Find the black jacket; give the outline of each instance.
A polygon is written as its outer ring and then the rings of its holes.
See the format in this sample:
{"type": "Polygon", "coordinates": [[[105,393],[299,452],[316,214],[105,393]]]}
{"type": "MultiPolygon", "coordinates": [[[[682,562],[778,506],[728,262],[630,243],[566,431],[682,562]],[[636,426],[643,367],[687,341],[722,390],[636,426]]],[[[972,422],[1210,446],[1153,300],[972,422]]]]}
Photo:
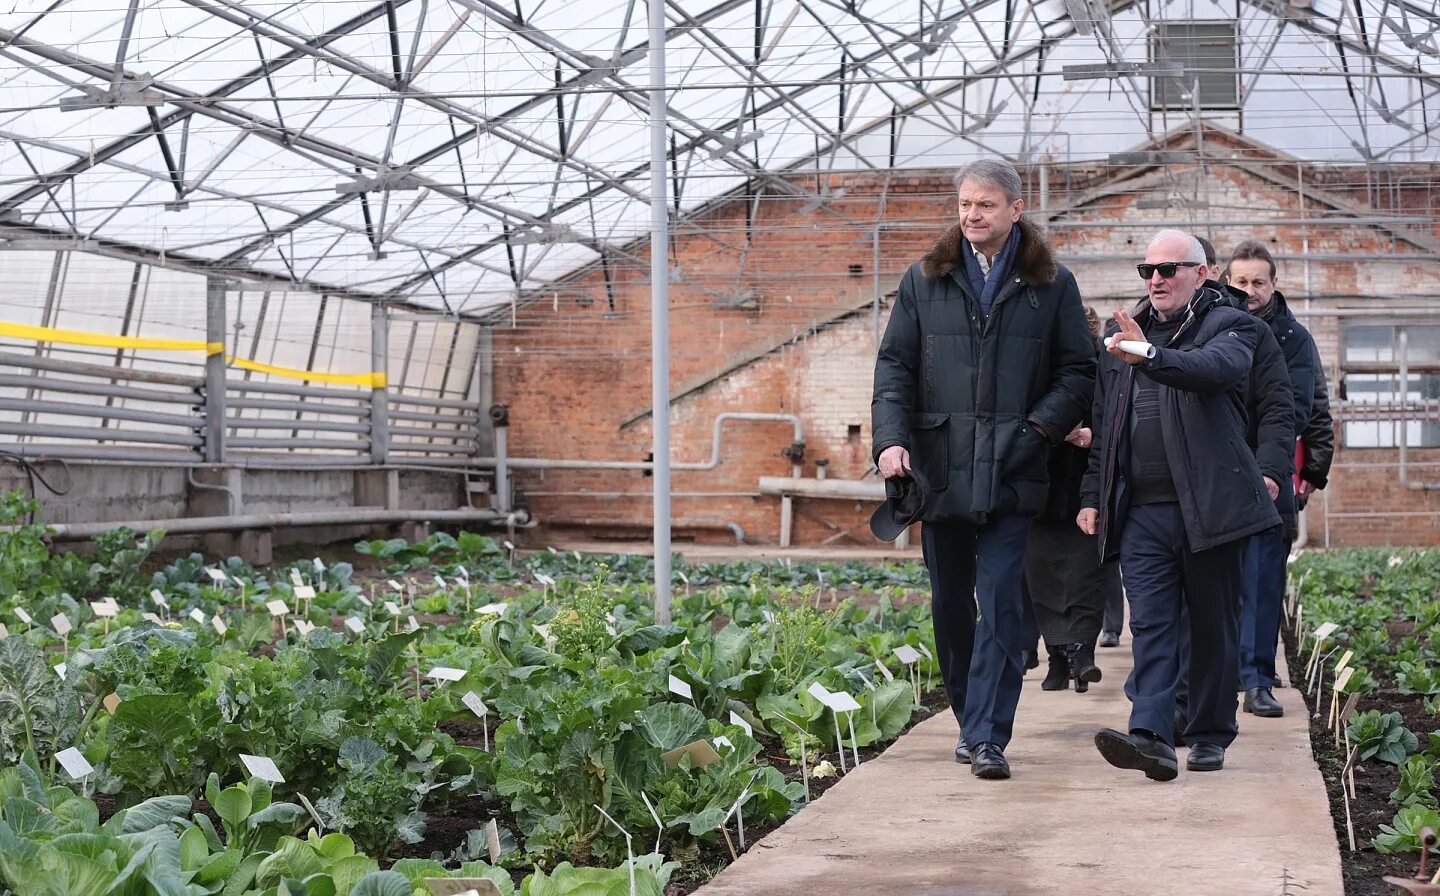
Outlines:
{"type": "Polygon", "coordinates": [[[1313,339],[1307,329],[1295,318],[1282,294],[1277,290],[1273,295],[1275,310],[1267,323],[1283,352],[1291,386],[1294,434],[1298,437],[1308,425],[1312,413],[1318,357],[1313,339]]]}
{"type": "Polygon", "coordinates": [[[872,405],[873,459],[890,446],[904,446],[936,492],[923,519],[985,522],[992,513],[1035,515],[1045,506],[1047,489],[1047,444],[1059,444],[1081,418],[1091,399],[1095,372],[1094,349],[1073,275],[1054,259],[1040,231],[1023,219],[1012,274],[994,299],[990,315],[982,323],[978,299],[965,273],[963,253],[971,251],[958,224],[945,233],[930,252],[905,273],[877,358],[872,405]]]}
{"type": "Polygon", "coordinates": [[[1301,433],[1301,440],[1305,447],[1305,457],[1299,473],[1301,479],[1309,482],[1318,490],[1326,487],[1334,452],[1334,428],[1329,406],[1328,391],[1323,365],[1319,363],[1317,351],[1314,397],[1310,418],[1301,433]]]}
{"type": "MultiPolygon", "coordinates": [[[[1246,446],[1245,392],[1259,334],[1257,319],[1228,305],[1219,292],[1204,286],[1191,301],[1184,321],[1168,346],[1156,348],[1155,357],[1134,367],[1107,353],[1102,354],[1094,402],[1095,440],[1083,486],[1082,506],[1100,510],[1099,542],[1102,561],[1117,556],[1126,503],[1121,484],[1120,468],[1134,376],[1149,376],[1159,384],[1162,432],[1191,551],[1202,551],[1279,525],[1281,520],[1265,488],[1255,454],[1246,446]]],[[[1141,327],[1147,326],[1152,312],[1147,299],[1134,314],[1141,327]]]]}

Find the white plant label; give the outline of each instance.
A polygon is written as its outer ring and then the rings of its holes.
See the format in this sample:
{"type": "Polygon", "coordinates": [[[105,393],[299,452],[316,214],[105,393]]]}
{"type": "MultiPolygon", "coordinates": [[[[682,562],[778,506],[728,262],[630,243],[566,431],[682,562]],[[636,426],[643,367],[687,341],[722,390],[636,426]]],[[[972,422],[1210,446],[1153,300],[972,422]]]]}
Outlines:
{"type": "Polygon", "coordinates": [[[312,562],[314,570],[318,573],[324,573],[326,569],[326,566],[319,557],[315,557],[312,562]]]}
{"type": "Polygon", "coordinates": [[[926,659],[933,659],[933,656],[930,650],[922,643],[917,645],[917,649],[923,654],[926,659]]]}
{"type": "Polygon", "coordinates": [[[831,696],[831,692],[818,682],[813,682],[806,691],[823,705],[828,706],[828,702],[831,696]]]}
{"type": "Polygon", "coordinates": [[[393,579],[387,580],[387,584],[394,592],[403,592],[405,589],[399,582],[393,579]]]}
{"type": "Polygon", "coordinates": [[[502,851],[498,833],[498,825],[496,819],[491,819],[487,824],[485,828],[485,833],[487,844],[487,848],[490,859],[492,865],[498,863],[502,851]]]}
{"type": "Polygon", "coordinates": [[[382,606],[386,612],[393,616],[399,616],[401,613],[399,606],[393,601],[387,599],[382,606]]]}
{"type": "Polygon", "coordinates": [[[163,620],[156,614],[152,612],[146,612],[142,614],[142,619],[150,622],[156,625],[163,625],[163,620]]]}
{"type": "Polygon", "coordinates": [[[168,601],[164,594],[156,588],[150,592],[150,597],[155,606],[162,608],[168,608],[168,601]]]}
{"type": "Polygon", "coordinates": [[[55,758],[69,775],[72,779],[80,780],[95,772],[91,764],[78,749],[70,747],[55,754],[55,758]]]}
{"type": "Polygon", "coordinates": [[[63,680],[66,678],[68,667],[66,663],[62,662],[54,667],[57,676],[63,680]]]}
{"type": "Polygon", "coordinates": [[[858,710],[862,707],[850,693],[841,691],[842,692],[831,692],[825,704],[833,711],[839,713],[848,713],[858,710]]]}
{"type": "Polygon", "coordinates": [[[203,625],[206,621],[205,613],[198,608],[193,608],[188,615],[191,620],[198,624],[203,625]]]}
{"type": "Polygon", "coordinates": [[[515,551],[515,544],[507,540],[502,542],[503,546],[509,551],[515,551]]]}
{"type": "Polygon", "coordinates": [[[480,607],[475,611],[481,615],[504,615],[508,608],[509,604],[505,602],[495,602],[480,607]]]}
{"type": "Polygon", "coordinates": [[[1353,658],[1353,650],[1347,649],[1335,666],[1338,675],[1338,672],[1345,669],[1353,658]]]}
{"type": "Polygon", "coordinates": [[[415,616],[411,614],[408,618],[407,626],[410,631],[417,631],[421,628],[420,624],[415,616]]]}
{"type": "Polygon", "coordinates": [[[462,703],[473,713],[478,717],[484,719],[488,714],[488,707],[479,696],[475,692],[471,691],[466,693],[462,699],[462,703]]]}
{"type": "Polygon", "coordinates": [[[33,624],[33,620],[29,613],[22,607],[15,607],[14,612],[18,619],[28,626],[33,624]]]}
{"type": "Polygon", "coordinates": [[[63,637],[69,634],[72,630],[72,625],[69,619],[63,614],[56,614],[51,620],[52,626],[56,633],[63,637]]]}
{"type": "Polygon", "coordinates": [[[753,727],[742,717],[737,713],[732,710],[729,714],[729,722],[745,731],[746,735],[753,738],[753,727]]]}
{"type": "Polygon", "coordinates": [[[364,630],[364,624],[362,620],[357,617],[350,616],[346,619],[344,624],[349,631],[356,635],[363,634],[364,630]]]}
{"type": "Polygon", "coordinates": [[[283,617],[289,613],[289,609],[283,600],[268,600],[265,605],[269,613],[273,617],[283,617]]]}
{"type": "Polygon", "coordinates": [[[274,761],[267,757],[251,755],[241,753],[239,757],[251,777],[256,777],[271,783],[285,783],[285,779],[278,769],[274,761]]]}
{"type": "Polygon", "coordinates": [[[722,746],[729,749],[734,750],[734,743],[727,737],[723,735],[718,735],[712,740],[713,744],[717,750],[722,746]]]}
{"type": "Polygon", "coordinates": [[[315,630],[315,625],[303,619],[296,619],[293,624],[297,632],[301,637],[305,637],[315,630]]]}
{"type": "Polygon", "coordinates": [[[551,587],[555,585],[555,580],[549,576],[542,573],[537,573],[535,576],[536,581],[546,588],[551,587]]]}
{"type": "Polygon", "coordinates": [[[668,678],[668,687],[669,691],[685,698],[693,701],[693,691],[690,684],[678,678],[672,674],[668,678]]]}
{"type": "Polygon", "coordinates": [[[436,667],[427,672],[427,677],[433,678],[440,681],[451,682],[457,682],[463,679],[468,674],[466,670],[449,667],[436,667]]]}
{"type": "Polygon", "coordinates": [[[4,623],[0,623],[0,639],[7,638],[9,635],[8,629],[4,623]]]}
{"type": "Polygon", "coordinates": [[[290,572],[290,579],[293,587],[298,587],[304,585],[304,581],[300,574],[297,570],[292,569],[290,572]]]}
{"type": "Polygon", "coordinates": [[[1343,692],[1345,688],[1348,684],[1355,671],[1354,667],[1347,667],[1341,672],[1334,685],[1334,691],[1337,693],[1343,692]]]}
{"type": "Polygon", "coordinates": [[[1338,630],[1338,624],[1331,622],[1326,622],[1321,625],[1315,630],[1314,635],[1317,642],[1325,639],[1338,630]]]}
{"type": "Polygon", "coordinates": [[[895,648],[893,652],[896,658],[903,664],[907,666],[912,665],[920,659],[920,655],[915,648],[909,645],[902,645],[895,648]]]}
{"type": "Polygon", "coordinates": [[[90,606],[93,614],[98,618],[113,618],[118,615],[118,606],[103,600],[90,602],[90,606]]]}
{"type": "Polygon", "coordinates": [[[317,594],[313,587],[304,585],[294,587],[293,591],[295,598],[303,600],[313,600],[317,594]]]}
{"type": "Polygon", "coordinates": [[[357,598],[362,605],[367,608],[373,608],[373,602],[369,598],[362,594],[356,594],[357,598]]]}
{"type": "Polygon", "coordinates": [[[445,589],[448,587],[443,577],[437,574],[433,577],[433,581],[436,587],[440,589],[445,589]]]}
{"type": "Polygon", "coordinates": [[[222,585],[226,582],[227,578],[226,574],[222,570],[215,568],[207,568],[206,573],[215,585],[222,585]]]}
{"type": "Polygon", "coordinates": [[[224,637],[228,631],[228,626],[224,620],[217,614],[210,619],[212,627],[219,636],[224,637]]]}

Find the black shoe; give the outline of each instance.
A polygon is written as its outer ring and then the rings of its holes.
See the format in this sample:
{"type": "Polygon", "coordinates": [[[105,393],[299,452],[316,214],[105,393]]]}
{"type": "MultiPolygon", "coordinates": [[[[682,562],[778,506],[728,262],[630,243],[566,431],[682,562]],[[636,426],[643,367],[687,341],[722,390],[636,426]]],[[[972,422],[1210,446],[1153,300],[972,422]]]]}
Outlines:
{"type": "Polygon", "coordinates": [[[956,762],[963,764],[970,764],[972,760],[971,752],[962,735],[958,742],[954,752],[956,762]]]}
{"type": "Polygon", "coordinates": [[[1187,770],[1196,772],[1215,771],[1223,769],[1225,756],[1225,748],[1213,743],[1197,743],[1191,746],[1186,763],[1187,770]]]}
{"type": "Polygon", "coordinates": [[[1188,720],[1183,713],[1177,711],[1174,717],[1172,727],[1172,741],[1177,746],[1185,746],[1184,732],[1188,724],[1188,720]]]}
{"type": "Polygon", "coordinates": [[[1070,668],[1075,680],[1075,689],[1077,693],[1087,692],[1089,683],[1098,682],[1102,677],[1102,672],[1094,661],[1094,648],[1086,644],[1075,643],[1066,646],[1066,653],[1070,668]]]}
{"type": "Polygon", "coordinates": [[[1011,775],[1009,765],[1000,747],[992,743],[982,743],[976,748],[971,768],[973,775],[980,778],[995,780],[1008,779],[1011,775]]]}
{"type": "Polygon", "coordinates": [[[1070,680],[1070,664],[1067,658],[1067,647],[1072,645],[1048,646],[1049,664],[1047,674],[1041,685],[1042,690],[1053,691],[1068,689],[1070,680]]]}
{"type": "Polygon", "coordinates": [[[1269,687],[1257,687],[1246,690],[1243,705],[1244,711],[1265,718],[1278,718],[1284,716],[1284,708],[1274,697],[1269,687]]]}
{"type": "Polygon", "coordinates": [[[1103,631],[1100,636],[1098,644],[1103,648],[1111,648],[1119,646],[1120,638],[1120,633],[1117,631],[1103,631]]]}
{"type": "Polygon", "coordinates": [[[1167,744],[1150,734],[1143,732],[1125,734],[1113,729],[1105,728],[1097,732],[1094,739],[1097,748],[1106,761],[1117,768],[1142,770],[1148,778],[1158,781],[1170,781],[1178,776],[1178,766],[1174,750],[1167,744]]]}

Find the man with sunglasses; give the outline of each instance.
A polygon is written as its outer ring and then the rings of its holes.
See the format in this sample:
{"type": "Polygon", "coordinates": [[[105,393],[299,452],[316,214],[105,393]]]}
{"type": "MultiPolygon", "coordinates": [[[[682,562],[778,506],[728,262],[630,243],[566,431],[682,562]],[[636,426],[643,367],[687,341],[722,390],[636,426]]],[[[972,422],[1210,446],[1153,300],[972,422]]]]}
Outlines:
{"type": "Polygon", "coordinates": [[[1031,519],[1047,505],[1049,448],[1064,441],[1082,417],[1093,388],[1095,353],[1074,276],[1056,261],[1040,231],[1023,219],[1020,176],[1007,161],[987,158],[970,164],[956,176],[960,218],[903,277],[876,361],[872,406],[873,456],[885,479],[907,476],[913,465],[933,492],[923,509],[922,547],[931,578],[936,651],[951,707],[964,732],[954,754],[979,779],[1009,779],[1010,768],[1004,752],[1011,736],[1024,673],[1022,607],[1023,560],[1031,519]]]}
{"type": "Polygon", "coordinates": [[[1133,705],[1127,732],[1104,728],[1095,735],[1096,747],[1112,766],[1143,771],[1151,780],[1172,780],[1178,773],[1173,734],[1182,601],[1188,610],[1192,643],[1187,768],[1193,771],[1219,770],[1237,730],[1235,686],[1244,547],[1248,536],[1280,523],[1256,460],[1246,443],[1245,389],[1259,335],[1254,321],[1205,282],[1210,273],[1200,244],[1190,234],[1162,230],[1151,242],[1139,271],[1149,295],[1132,313],[1117,310],[1100,363],[1092,415],[1095,439],[1076,524],[1088,534],[1098,534],[1103,561],[1118,555],[1130,608],[1134,666],[1125,690],[1133,705]]]}

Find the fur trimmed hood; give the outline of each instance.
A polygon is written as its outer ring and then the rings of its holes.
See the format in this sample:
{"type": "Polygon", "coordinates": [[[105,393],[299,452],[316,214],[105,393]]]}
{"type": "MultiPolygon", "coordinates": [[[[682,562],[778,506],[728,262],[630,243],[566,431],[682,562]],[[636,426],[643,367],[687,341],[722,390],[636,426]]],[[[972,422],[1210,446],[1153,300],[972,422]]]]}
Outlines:
{"type": "MultiPolygon", "coordinates": [[[[1058,266],[1045,238],[1039,229],[1022,216],[1018,223],[1022,235],[1015,256],[1014,274],[1031,286],[1043,286],[1051,284],[1058,275],[1058,266]]],[[[967,247],[961,223],[956,223],[937,240],[934,246],[922,259],[922,273],[929,278],[943,277],[958,269],[963,269],[963,254],[967,247]]]]}

